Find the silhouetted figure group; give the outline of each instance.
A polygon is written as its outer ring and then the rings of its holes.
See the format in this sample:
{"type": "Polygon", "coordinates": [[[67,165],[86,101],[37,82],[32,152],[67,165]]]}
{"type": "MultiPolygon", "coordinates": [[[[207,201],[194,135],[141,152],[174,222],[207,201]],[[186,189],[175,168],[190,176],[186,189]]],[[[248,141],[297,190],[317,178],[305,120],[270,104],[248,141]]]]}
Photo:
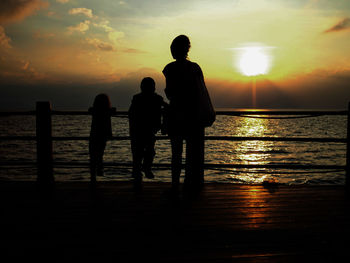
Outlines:
{"type": "MultiPolygon", "coordinates": [[[[129,128],[131,140],[131,146],[133,161],[133,169],[132,174],[135,190],[141,190],[143,173],[146,178],[154,178],[152,167],[155,151],[155,135],[161,128],[163,134],[168,133],[171,142],[172,154],[171,163],[172,185],[169,194],[178,194],[179,188],[182,163],[183,141],[186,141],[186,157],[184,187],[184,191],[190,193],[197,193],[202,189],[204,181],[204,128],[212,125],[215,120],[215,113],[204,80],[203,74],[199,65],[188,60],[188,53],[191,46],[189,38],[183,34],[174,39],[171,45],[171,53],[175,61],[166,65],[163,71],[166,81],[165,93],[170,104],[165,103],[163,98],[155,92],[155,81],[149,77],[144,78],[141,83],[141,92],[133,96],[129,112],[129,128]]],[[[99,94],[95,99],[93,108],[90,108],[92,119],[89,149],[90,158],[91,182],[96,183],[96,175],[103,175],[103,154],[108,138],[112,136],[111,127],[111,115],[116,111],[111,106],[109,98],[106,94],[99,94]]]]}

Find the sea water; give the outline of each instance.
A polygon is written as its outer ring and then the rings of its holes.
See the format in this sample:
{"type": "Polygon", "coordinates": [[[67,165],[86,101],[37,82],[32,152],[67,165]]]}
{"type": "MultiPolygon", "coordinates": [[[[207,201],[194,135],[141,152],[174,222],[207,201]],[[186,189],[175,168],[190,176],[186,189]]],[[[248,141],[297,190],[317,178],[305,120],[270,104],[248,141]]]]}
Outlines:
{"type": "MultiPolygon", "coordinates": [[[[291,164],[314,165],[345,165],[346,147],[344,143],[276,141],[217,141],[211,140],[205,142],[205,162],[215,164],[291,164]]],[[[216,121],[213,126],[206,129],[206,136],[276,137],[346,138],[346,116],[322,116],[309,118],[287,119],[248,118],[244,117],[218,115],[216,121]]],[[[205,170],[205,182],[243,183],[259,183],[270,180],[285,184],[345,184],[345,171],[333,170],[260,169],[242,169],[214,168],[205,170]]],[[[91,121],[91,116],[69,116],[53,115],[52,120],[53,136],[89,136],[91,121]]],[[[0,141],[0,162],[26,162],[35,161],[36,155],[36,141],[10,140],[12,141],[0,141]]],[[[77,141],[53,141],[53,154],[55,162],[74,162],[87,163],[89,159],[88,150],[88,141],[81,140],[77,141]]],[[[35,116],[9,116],[0,118],[0,136],[35,136],[35,116]]],[[[131,163],[132,159],[130,147],[130,141],[108,141],[104,157],[105,162],[131,163]]],[[[1,165],[0,170],[0,180],[35,180],[36,170],[34,166],[1,165]]],[[[89,180],[89,170],[87,166],[73,167],[54,167],[55,181],[89,180]]],[[[105,167],[105,175],[97,179],[106,181],[117,180],[131,180],[131,169],[124,167],[105,167]]],[[[169,140],[158,140],[156,144],[156,150],[155,163],[171,163],[171,149],[169,140]]],[[[112,128],[114,136],[128,136],[128,119],[124,117],[112,117],[112,128]]],[[[167,182],[171,181],[171,174],[169,169],[154,169],[155,179],[146,181],[154,181],[167,182]]]]}

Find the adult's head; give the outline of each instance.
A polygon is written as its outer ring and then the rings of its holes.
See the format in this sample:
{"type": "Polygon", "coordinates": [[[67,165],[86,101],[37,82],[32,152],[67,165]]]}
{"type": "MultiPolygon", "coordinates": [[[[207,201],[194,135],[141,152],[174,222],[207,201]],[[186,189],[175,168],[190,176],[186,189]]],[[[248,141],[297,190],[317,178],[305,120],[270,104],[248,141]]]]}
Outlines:
{"type": "Polygon", "coordinates": [[[96,96],[94,100],[93,107],[98,110],[102,110],[109,109],[111,108],[111,104],[109,96],[103,93],[101,93],[96,96]]]}
{"type": "Polygon", "coordinates": [[[141,81],[141,85],[140,87],[142,92],[144,93],[151,94],[149,93],[154,93],[155,91],[155,81],[150,77],[146,77],[141,81]]]}
{"type": "Polygon", "coordinates": [[[180,59],[186,59],[188,55],[189,50],[191,46],[190,41],[188,37],[184,35],[179,35],[173,40],[171,45],[170,47],[173,58],[177,60],[180,59]]]}

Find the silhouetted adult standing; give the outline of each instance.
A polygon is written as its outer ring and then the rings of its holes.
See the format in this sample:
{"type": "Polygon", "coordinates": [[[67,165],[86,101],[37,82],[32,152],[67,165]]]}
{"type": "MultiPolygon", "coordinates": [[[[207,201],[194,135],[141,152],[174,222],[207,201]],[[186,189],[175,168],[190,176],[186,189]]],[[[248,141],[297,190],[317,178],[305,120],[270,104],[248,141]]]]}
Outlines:
{"type": "Polygon", "coordinates": [[[173,41],[170,48],[174,61],[165,66],[163,73],[166,79],[166,83],[165,94],[169,100],[168,125],[168,133],[171,141],[172,151],[172,190],[178,192],[182,161],[183,141],[186,140],[186,159],[185,172],[184,189],[194,193],[202,188],[204,181],[204,127],[211,126],[215,119],[215,112],[212,106],[208,92],[206,88],[202,71],[199,65],[188,60],[188,52],[191,46],[189,38],[184,35],[179,35],[173,41]]]}

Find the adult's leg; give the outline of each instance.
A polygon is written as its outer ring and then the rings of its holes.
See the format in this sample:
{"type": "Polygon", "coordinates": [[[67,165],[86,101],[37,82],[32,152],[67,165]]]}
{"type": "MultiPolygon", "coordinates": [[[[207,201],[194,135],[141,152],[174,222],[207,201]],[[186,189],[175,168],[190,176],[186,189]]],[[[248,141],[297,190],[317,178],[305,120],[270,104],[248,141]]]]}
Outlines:
{"type": "Polygon", "coordinates": [[[196,160],[198,169],[198,180],[197,182],[199,187],[201,187],[203,185],[204,181],[204,163],[205,145],[205,141],[204,139],[205,135],[205,131],[204,127],[199,127],[198,130],[197,142],[196,140],[197,145],[196,146],[198,151],[196,156],[197,156],[196,160]]]}
{"type": "Polygon", "coordinates": [[[204,128],[200,127],[194,127],[189,133],[186,137],[186,160],[185,183],[186,188],[193,188],[200,189],[204,182],[204,128]]]}
{"type": "Polygon", "coordinates": [[[182,161],[183,141],[183,137],[179,135],[171,135],[170,137],[172,152],[171,170],[172,172],[172,186],[173,188],[177,188],[179,187],[179,183],[181,171],[182,161]]]}

